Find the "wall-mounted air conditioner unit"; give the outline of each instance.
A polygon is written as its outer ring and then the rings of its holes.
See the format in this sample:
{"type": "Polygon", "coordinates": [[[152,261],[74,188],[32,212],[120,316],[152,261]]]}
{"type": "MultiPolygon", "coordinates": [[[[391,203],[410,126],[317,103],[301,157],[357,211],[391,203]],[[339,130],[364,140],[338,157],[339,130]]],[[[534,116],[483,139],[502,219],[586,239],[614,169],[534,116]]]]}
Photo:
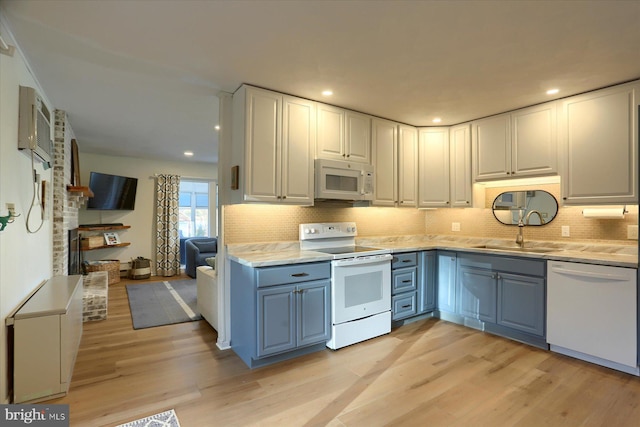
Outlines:
{"type": "Polygon", "coordinates": [[[31,150],[46,164],[50,164],[53,151],[53,144],[51,140],[51,115],[50,111],[34,88],[21,86],[20,85],[19,102],[18,150],[31,150]]]}

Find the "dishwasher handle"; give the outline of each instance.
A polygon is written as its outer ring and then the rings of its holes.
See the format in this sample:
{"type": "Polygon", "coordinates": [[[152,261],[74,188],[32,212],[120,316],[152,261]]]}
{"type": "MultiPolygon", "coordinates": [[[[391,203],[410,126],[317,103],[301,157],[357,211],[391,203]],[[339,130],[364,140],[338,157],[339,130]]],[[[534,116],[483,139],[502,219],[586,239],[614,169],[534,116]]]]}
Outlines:
{"type": "Polygon", "coordinates": [[[571,276],[575,276],[606,280],[613,281],[626,281],[630,278],[623,276],[614,274],[598,273],[591,272],[571,269],[562,268],[557,266],[552,266],[551,269],[554,273],[571,276]]]}

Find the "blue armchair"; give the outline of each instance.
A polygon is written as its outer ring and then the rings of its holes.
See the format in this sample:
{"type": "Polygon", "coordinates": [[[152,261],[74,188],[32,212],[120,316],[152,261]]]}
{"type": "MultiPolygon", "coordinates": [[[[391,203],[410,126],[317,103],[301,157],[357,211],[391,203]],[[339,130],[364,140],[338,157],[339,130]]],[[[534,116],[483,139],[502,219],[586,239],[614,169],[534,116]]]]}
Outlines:
{"type": "Polygon", "coordinates": [[[207,258],[216,256],[217,252],[217,238],[195,238],[187,240],[185,244],[185,273],[192,278],[196,278],[196,268],[199,266],[207,265],[205,259],[207,258]]]}

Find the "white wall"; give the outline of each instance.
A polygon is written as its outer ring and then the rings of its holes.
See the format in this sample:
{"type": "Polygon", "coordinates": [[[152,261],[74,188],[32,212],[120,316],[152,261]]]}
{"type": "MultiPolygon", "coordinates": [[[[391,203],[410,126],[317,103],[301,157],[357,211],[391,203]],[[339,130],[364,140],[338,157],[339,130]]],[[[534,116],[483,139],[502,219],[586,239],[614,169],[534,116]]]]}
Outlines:
{"type": "MultiPolygon", "coordinates": [[[[0,401],[7,402],[7,353],[5,319],[42,281],[50,278],[52,274],[52,228],[51,219],[45,221],[39,232],[32,234],[27,231],[25,222],[32,199],[33,191],[32,169],[30,158],[17,150],[18,107],[19,85],[35,87],[44,98],[51,111],[55,108],[30,72],[20,51],[16,50],[13,56],[0,55],[0,216],[8,215],[6,203],[15,203],[17,213],[22,215],[0,232],[0,318],[3,324],[0,328],[0,401]]],[[[5,40],[12,45],[16,44],[4,22],[0,20],[0,32],[5,40]]],[[[52,181],[52,168],[46,171],[37,162],[35,168],[44,180],[52,181]]],[[[39,222],[40,210],[33,210],[36,217],[29,222],[36,228],[39,222]]]]}
{"type": "Polygon", "coordinates": [[[134,211],[88,211],[84,205],[79,212],[79,224],[108,223],[121,223],[132,226],[127,230],[118,231],[121,242],[131,242],[130,246],[125,247],[101,249],[83,252],[84,260],[117,259],[124,263],[139,256],[151,259],[155,262],[155,238],[153,233],[155,220],[155,181],[154,176],[161,173],[176,174],[184,177],[217,180],[217,165],[197,162],[197,160],[180,162],[171,162],[134,158],[107,156],[82,152],[82,143],[79,139],[79,159],[82,185],[89,185],[89,176],[91,171],[138,178],[138,184],[134,211]]]}

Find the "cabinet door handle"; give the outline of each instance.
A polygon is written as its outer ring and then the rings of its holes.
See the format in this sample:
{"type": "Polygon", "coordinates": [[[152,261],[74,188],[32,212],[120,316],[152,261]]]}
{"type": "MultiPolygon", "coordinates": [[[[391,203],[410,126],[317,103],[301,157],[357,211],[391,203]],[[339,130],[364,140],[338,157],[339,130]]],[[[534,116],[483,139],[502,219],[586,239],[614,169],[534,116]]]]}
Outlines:
{"type": "Polygon", "coordinates": [[[409,259],[406,259],[401,261],[404,263],[407,263],[413,261],[409,259]]]}
{"type": "Polygon", "coordinates": [[[309,275],[308,273],[295,273],[290,275],[292,276],[290,277],[305,277],[309,275]]]}
{"type": "Polygon", "coordinates": [[[402,283],[410,283],[413,281],[411,280],[403,280],[402,283]]]}
{"type": "Polygon", "coordinates": [[[304,290],[303,289],[298,289],[300,290],[295,290],[292,292],[296,294],[300,294],[304,293],[304,290]]]}
{"type": "Polygon", "coordinates": [[[402,308],[409,308],[412,306],[409,304],[407,305],[403,305],[402,308]]]}

